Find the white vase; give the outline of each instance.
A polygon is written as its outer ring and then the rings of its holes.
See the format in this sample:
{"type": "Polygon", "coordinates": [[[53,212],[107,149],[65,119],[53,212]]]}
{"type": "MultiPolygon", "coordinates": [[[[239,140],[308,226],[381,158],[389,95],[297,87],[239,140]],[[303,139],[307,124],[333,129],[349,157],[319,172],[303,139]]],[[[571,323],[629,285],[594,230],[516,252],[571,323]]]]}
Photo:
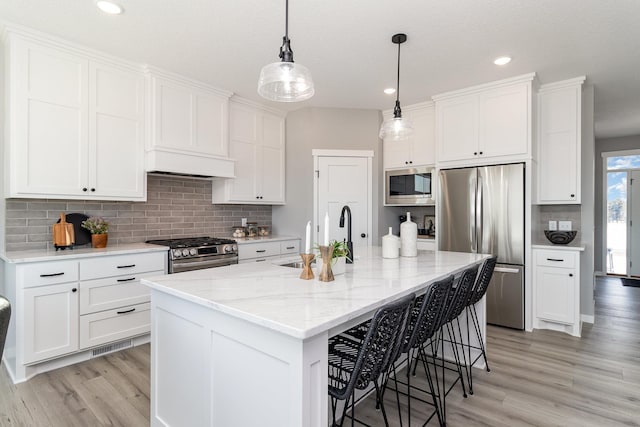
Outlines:
{"type": "Polygon", "coordinates": [[[417,256],[417,224],[411,221],[410,212],[407,212],[407,220],[401,224],[401,232],[400,230],[401,238],[401,244],[400,255],[404,257],[413,257],[417,256]]]}
{"type": "Polygon", "coordinates": [[[399,258],[399,251],[401,246],[400,242],[400,238],[392,234],[392,227],[389,227],[389,233],[382,237],[382,258],[399,258]]]}

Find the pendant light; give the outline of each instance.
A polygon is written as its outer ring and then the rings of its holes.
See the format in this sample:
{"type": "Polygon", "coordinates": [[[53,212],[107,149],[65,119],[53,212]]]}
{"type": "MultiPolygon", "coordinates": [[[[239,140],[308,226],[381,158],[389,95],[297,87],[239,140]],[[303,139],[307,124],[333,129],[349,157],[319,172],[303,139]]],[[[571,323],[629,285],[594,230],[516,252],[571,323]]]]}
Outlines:
{"type": "Polygon", "coordinates": [[[399,98],[400,65],[400,45],[407,40],[406,34],[399,33],[392,36],[392,42],[398,45],[397,81],[395,106],[393,112],[393,118],[385,121],[381,126],[379,134],[379,139],[390,140],[398,140],[406,138],[413,133],[413,127],[410,121],[402,117],[402,115],[399,98]]]}
{"type": "Polygon", "coordinates": [[[258,93],[263,97],[270,100],[280,102],[296,102],[305,100],[311,98],[314,94],[314,86],[312,78],[308,68],[300,64],[294,63],[293,56],[288,35],[288,0],[286,0],[285,33],[279,55],[281,61],[269,64],[263,67],[261,71],[258,83],[258,93]]]}

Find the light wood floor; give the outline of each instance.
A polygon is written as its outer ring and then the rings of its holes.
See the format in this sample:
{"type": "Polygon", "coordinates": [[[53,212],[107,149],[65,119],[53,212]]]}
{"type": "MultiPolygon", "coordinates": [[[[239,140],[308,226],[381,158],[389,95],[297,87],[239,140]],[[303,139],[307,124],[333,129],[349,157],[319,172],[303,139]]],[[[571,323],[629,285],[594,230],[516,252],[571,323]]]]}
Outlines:
{"type": "MultiPolygon", "coordinates": [[[[488,342],[491,373],[475,370],[474,381],[475,394],[464,399],[456,387],[447,398],[447,420],[449,426],[640,426],[640,288],[623,287],[618,279],[599,279],[596,288],[596,316],[594,325],[584,325],[581,340],[562,333],[543,331],[528,333],[495,327],[488,327],[488,342]]],[[[149,346],[145,345],[37,376],[24,384],[12,385],[4,369],[0,369],[0,426],[148,426],[149,419],[149,346]]],[[[382,425],[380,413],[375,411],[373,399],[369,399],[357,408],[356,415],[374,425],[382,425]]],[[[386,405],[393,426],[398,426],[394,393],[386,393],[386,405]]],[[[412,425],[421,425],[427,410],[414,403],[412,425]]],[[[438,425],[433,419],[428,425],[438,425]]]]}

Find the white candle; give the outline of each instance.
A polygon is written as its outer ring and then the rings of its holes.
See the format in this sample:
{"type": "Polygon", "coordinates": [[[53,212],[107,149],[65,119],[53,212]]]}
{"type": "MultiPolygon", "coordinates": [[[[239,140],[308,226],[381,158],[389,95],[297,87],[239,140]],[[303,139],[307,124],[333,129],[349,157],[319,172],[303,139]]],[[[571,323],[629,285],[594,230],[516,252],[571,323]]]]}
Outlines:
{"type": "Polygon", "coordinates": [[[311,253],[310,247],[311,245],[310,238],[311,240],[311,221],[308,221],[307,225],[306,226],[306,235],[305,248],[305,252],[303,253],[307,254],[311,253]]]}
{"type": "Polygon", "coordinates": [[[325,222],[324,227],[324,243],[323,241],[324,246],[328,246],[329,244],[329,217],[328,212],[326,212],[324,222],[325,222]]]}

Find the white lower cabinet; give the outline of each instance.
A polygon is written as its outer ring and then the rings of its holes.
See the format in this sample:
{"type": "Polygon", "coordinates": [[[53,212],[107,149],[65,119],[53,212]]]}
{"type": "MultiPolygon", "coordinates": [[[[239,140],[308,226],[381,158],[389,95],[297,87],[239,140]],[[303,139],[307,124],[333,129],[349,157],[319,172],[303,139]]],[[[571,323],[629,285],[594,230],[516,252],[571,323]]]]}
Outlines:
{"type": "Polygon", "coordinates": [[[254,242],[238,242],[238,255],[239,263],[254,262],[263,262],[270,258],[275,258],[286,255],[300,254],[300,239],[291,239],[289,240],[283,240],[271,241],[267,240],[254,242]]]}
{"type": "Polygon", "coordinates": [[[89,357],[82,354],[84,350],[116,341],[146,335],[150,330],[150,293],[148,288],[140,283],[140,277],[164,275],[166,271],[167,256],[166,251],[159,251],[40,262],[5,263],[5,282],[15,284],[15,288],[8,295],[13,307],[12,328],[6,354],[12,354],[11,362],[7,365],[15,382],[20,382],[35,374],[83,360],[89,357]]]}
{"type": "Polygon", "coordinates": [[[24,364],[29,364],[67,354],[78,350],[78,286],[76,282],[44,286],[24,289],[24,305],[23,318],[25,335],[24,346],[24,364]]]}
{"type": "Polygon", "coordinates": [[[534,249],[533,290],[533,302],[534,312],[533,327],[539,329],[550,329],[565,332],[571,335],[579,337],[581,332],[580,309],[580,247],[575,250],[534,249]]]}

